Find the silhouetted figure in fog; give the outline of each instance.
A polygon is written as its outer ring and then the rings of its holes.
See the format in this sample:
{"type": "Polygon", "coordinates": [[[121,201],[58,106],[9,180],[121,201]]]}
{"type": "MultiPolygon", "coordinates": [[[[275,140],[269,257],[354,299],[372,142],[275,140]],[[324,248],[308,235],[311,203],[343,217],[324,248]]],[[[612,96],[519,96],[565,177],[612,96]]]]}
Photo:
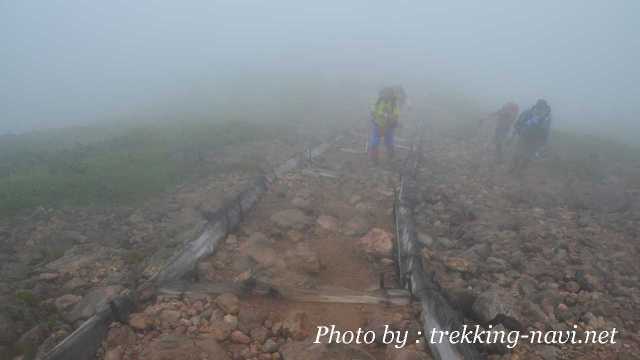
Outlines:
{"type": "Polygon", "coordinates": [[[387,155],[389,159],[393,159],[395,155],[394,142],[394,137],[395,131],[399,124],[399,116],[400,108],[405,100],[404,90],[400,87],[386,87],[380,91],[378,99],[372,112],[371,134],[368,146],[369,157],[374,164],[377,164],[379,159],[378,149],[381,141],[383,138],[387,151],[387,155]]]}
{"type": "Polygon", "coordinates": [[[507,139],[513,125],[518,115],[519,111],[518,105],[513,102],[508,102],[499,110],[489,115],[496,119],[496,126],[493,140],[495,145],[495,158],[497,162],[502,162],[503,158],[503,146],[507,139]]]}
{"type": "Polygon", "coordinates": [[[551,109],[545,100],[540,99],[532,108],[525,111],[520,115],[514,127],[514,132],[518,137],[518,141],[512,167],[511,172],[517,175],[521,175],[535,156],[547,143],[549,137],[551,122],[551,109]]]}

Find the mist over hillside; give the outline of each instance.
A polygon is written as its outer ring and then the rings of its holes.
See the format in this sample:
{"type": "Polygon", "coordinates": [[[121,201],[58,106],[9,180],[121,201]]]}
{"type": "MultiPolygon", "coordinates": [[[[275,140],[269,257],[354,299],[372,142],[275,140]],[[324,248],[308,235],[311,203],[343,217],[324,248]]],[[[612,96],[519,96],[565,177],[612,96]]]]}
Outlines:
{"type": "Polygon", "coordinates": [[[446,87],[475,99],[489,110],[510,99],[527,108],[539,97],[545,97],[553,107],[557,127],[583,133],[600,134],[632,143],[639,128],[637,124],[640,74],[634,61],[640,48],[634,15],[640,10],[638,2],[588,3],[573,0],[560,3],[545,0],[529,4],[500,1],[471,3],[408,2],[404,3],[334,2],[311,5],[292,1],[270,2],[247,1],[242,3],[193,1],[186,4],[155,1],[91,4],[72,1],[38,2],[3,2],[0,6],[0,63],[2,67],[0,97],[0,133],[15,132],[126,119],[201,116],[224,105],[260,112],[263,107],[296,107],[314,112],[331,111],[335,103],[315,104],[336,95],[355,112],[367,113],[363,105],[385,84],[403,83],[415,101],[430,102],[429,95],[446,87]]]}

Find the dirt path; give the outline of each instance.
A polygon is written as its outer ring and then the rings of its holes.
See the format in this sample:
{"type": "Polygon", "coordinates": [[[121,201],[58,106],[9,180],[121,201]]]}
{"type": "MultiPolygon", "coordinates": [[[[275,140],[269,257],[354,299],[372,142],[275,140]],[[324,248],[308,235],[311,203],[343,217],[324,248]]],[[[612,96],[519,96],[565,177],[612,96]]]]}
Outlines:
{"type": "MultiPolygon", "coordinates": [[[[189,281],[165,287],[154,303],[130,317],[129,325],[113,325],[99,358],[112,360],[189,358],[232,359],[432,359],[421,333],[419,307],[406,302],[405,293],[388,290],[399,287],[392,251],[393,237],[392,208],[399,175],[385,168],[369,168],[357,137],[347,137],[307,168],[297,170],[278,180],[236,231],[226,239],[213,256],[201,260],[189,281]],[[407,346],[401,351],[388,344],[349,345],[312,344],[319,327],[335,325],[337,330],[373,330],[377,339],[382,339],[385,324],[392,330],[408,332],[407,346]]],[[[578,333],[619,329],[618,343],[610,345],[549,345],[521,342],[513,351],[501,346],[480,346],[480,351],[490,359],[633,359],[640,351],[638,331],[638,249],[628,223],[623,228],[604,220],[613,216],[599,208],[575,208],[563,178],[554,174],[547,165],[535,164],[524,181],[507,176],[504,168],[481,161],[484,146],[457,137],[431,136],[418,171],[419,194],[414,216],[424,265],[436,288],[457,312],[465,316],[464,323],[498,330],[543,331],[568,331],[575,325],[578,333]]]]}
{"type": "Polygon", "coordinates": [[[350,151],[364,148],[359,139],[347,138],[314,162],[312,166],[292,173],[279,180],[245,219],[238,231],[228,237],[214,255],[200,261],[190,283],[180,285],[192,290],[188,293],[172,294],[166,289],[156,302],[130,317],[130,326],[113,325],[100,357],[107,359],[224,358],[243,359],[380,359],[431,358],[420,339],[421,329],[407,292],[386,290],[398,288],[392,252],[393,242],[392,208],[394,188],[398,186],[399,175],[382,167],[373,169],[367,163],[365,154],[350,151]],[[319,327],[332,325],[339,331],[373,331],[378,342],[351,346],[337,345],[312,344],[319,327]],[[409,333],[404,350],[381,344],[386,324],[391,330],[409,333]],[[193,343],[200,350],[193,352],[193,343]]]}

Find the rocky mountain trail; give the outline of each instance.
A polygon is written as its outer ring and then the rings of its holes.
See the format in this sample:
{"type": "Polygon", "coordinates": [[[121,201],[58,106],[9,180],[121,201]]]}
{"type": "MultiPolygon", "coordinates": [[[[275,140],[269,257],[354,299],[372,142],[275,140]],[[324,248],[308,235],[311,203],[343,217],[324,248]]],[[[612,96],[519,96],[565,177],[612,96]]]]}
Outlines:
{"type": "MultiPolygon", "coordinates": [[[[246,218],[238,230],[226,238],[214,255],[201,260],[197,266],[193,292],[160,296],[140,313],[130,317],[128,326],[136,332],[138,342],[124,346],[104,343],[103,358],[111,351],[119,351],[120,359],[133,359],[154,349],[155,343],[169,336],[184,337],[172,345],[175,351],[180,351],[184,342],[212,338],[224,349],[229,359],[306,359],[310,358],[361,359],[431,359],[425,347],[414,344],[405,352],[386,350],[389,346],[380,344],[343,346],[338,344],[312,344],[318,326],[332,324],[341,329],[373,328],[381,329],[383,324],[391,324],[397,330],[413,329],[416,334],[421,329],[412,307],[376,304],[381,283],[388,288],[398,287],[391,251],[393,244],[393,227],[392,223],[393,189],[399,179],[391,172],[369,168],[363,154],[346,154],[331,149],[312,164],[319,171],[294,171],[279,179],[246,218]],[[232,293],[217,294],[195,289],[217,289],[217,284],[243,290],[232,293]],[[356,303],[343,303],[336,299],[356,299],[356,303]],[[359,303],[365,298],[375,303],[359,303]],[[325,176],[326,172],[337,176],[325,176]]],[[[347,138],[343,147],[353,147],[353,139],[347,138]]]]}
{"type": "Polygon", "coordinates": [[[93,314],[101,302],[126,288],[135,289],[137,285],[155,274],[180,245],[200,235],[207,220],[207,214],[223,204],[227,197],[242,190],[246,184],[267,167],[284,161],[302,148],[302,144],[275,141],[238,145],[224,149],[225,157],[213,155],[211,166],[225,171],[205,174],[143,203],[123,206],[46,209],[42,208],[0,220],[0,328],[0,346],[10,349],[3,353],[23,352],[35,353],[42,343],[41,353],[61,341],[61,333],[68,333],[93,314]],[[21,335],[37,330],[42,322],[48,323],[47,336],[19,349],[12,349],[21,335]],[[258,156],[265,161],[256,161],[258,156]],[[1,331],[6,326],[6,334],[1,331]]]}
{"type": "MultiPolygon", "coordinates": [[[[534,165],[521,180],[508,175],[504,166],[480,168],[473,154],[482,152],[475,143],[443,138],[434,141],[424,153],[425,160],[420,169],[421,202],[417,207],[418,230],[422,235],[424,247],[422,253],[430,271],[451,302],[464,311],[469,321],[484,325],[497,320],[506,327],[527,330],[569,330],[575,323],[578,331],[616,328],[622,334],[618,344],[606,347],[588,346],[563,346],[561,353],[572,353],[575,358],[600,358],[590,354],[619,354],[631,352],[630,348],[640,349],[639,325],[640,303],[639,263],[635,261],[639,250],[636,237],[625,227],[597,221],[609,217],[629,217],[629,213],[613,215],[609,206],[600,202],[593,206],[575,208],[575,192],[567,193],[564,183],[565,175],[551,172],[549,161],[534,165]]],[[[538,346],[523,344],[512,356],[561,358],[538,346]]],[[[583,179],[578,181],[583,185],[590,181],[583,179]]]]}

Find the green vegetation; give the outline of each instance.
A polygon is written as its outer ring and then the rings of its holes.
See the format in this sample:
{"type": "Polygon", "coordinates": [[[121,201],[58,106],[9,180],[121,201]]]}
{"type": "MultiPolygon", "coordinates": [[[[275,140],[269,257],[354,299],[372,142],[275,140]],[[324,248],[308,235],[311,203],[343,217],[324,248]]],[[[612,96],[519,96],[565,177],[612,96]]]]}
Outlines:
{"type": "Polygon", "coordinates": [[[16,299],[17,300],[29,306],[35,306],[39,303],[37,299],[31,291],[27,290],[18,290],[15,295],[16,299]]]}
{"type": "Polygon", "coordinates": [[[176,185],[195,175],[211,170],[205,160],[206,155],[227,145],[260,139],[282,133],[282,126],[266,125],[237,121],[223,123],[194,122],[151,124],[134,128],[112,130],[86,127],[52,131],[51,136],[47,137],[45,132],[16,136],[0,136],[0,215],[11,215],[21,210],[39,206],[52,207],[71,205],[81,206],[122,204],[140,200],[176,185]]]}

